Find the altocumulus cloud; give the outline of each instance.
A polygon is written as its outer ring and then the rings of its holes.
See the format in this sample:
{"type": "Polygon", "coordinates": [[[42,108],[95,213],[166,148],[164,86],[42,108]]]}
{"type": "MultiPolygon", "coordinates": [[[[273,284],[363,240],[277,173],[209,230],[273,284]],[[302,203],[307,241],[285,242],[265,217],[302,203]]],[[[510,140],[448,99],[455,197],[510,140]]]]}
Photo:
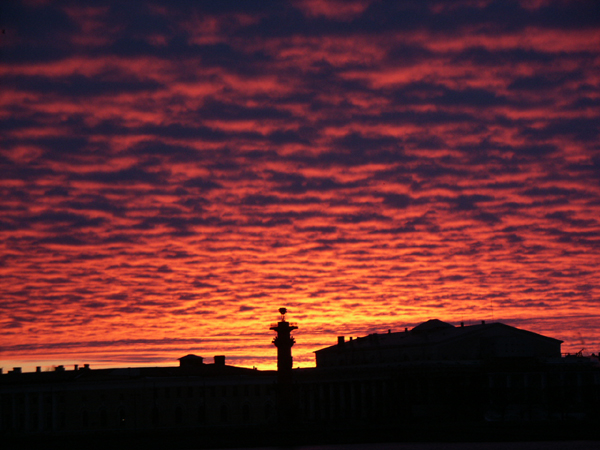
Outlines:
{"type": "Polygon", "coordinates": [[[174,361],[186,349],[227,354],[242,364],[272,366],[274,358],[265,333],[278,308],[285,305],[303,322],[295,360],[311,364],[313,350],[330,341],[323,331],[363,333],[413,325],[434,316],[447,321],[499,319],[565,340],[565,350],[579,350],[578,328],[589,348],[600,345],[598,333],[583,323],[595,317],[591,306],[598,301],[599,274],[589,269],[600,264],[600,166],[599,3],[594,1],[373,1],[179,2],[102,0],[91,5],[73,1],[13,2],[3,7],[0,58],[0,211],[2,333],[7,359],[94,355],[98,361],[174,361]]]}

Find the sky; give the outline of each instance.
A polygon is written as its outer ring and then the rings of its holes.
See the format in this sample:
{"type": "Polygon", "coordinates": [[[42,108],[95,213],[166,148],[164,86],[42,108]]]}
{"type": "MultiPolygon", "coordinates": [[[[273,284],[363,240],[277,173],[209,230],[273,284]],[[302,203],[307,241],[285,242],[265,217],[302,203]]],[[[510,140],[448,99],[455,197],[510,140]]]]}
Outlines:
{"type": "Polygon", "coordinates": [[[508,0],[320,1],[29,1],[2,2],[0,19],[0,364],[4,369],[87,363],[93,368],[177,364],[177,358],[193,352],[211,362],[214,355],[225,355],[229,364],[272,370],[277,365],[270,324],[279,320],[278,308],[288,307],[288,319],[298,324],[293,366],[314,367],[314,350],[335,344],[337,336],[356,337],[376,332],[403,331],[433,317],[455,325],[497,321],[563,340],[563,352],[599,353],[600,286],[600,3],[596,1],[508,0]]]}

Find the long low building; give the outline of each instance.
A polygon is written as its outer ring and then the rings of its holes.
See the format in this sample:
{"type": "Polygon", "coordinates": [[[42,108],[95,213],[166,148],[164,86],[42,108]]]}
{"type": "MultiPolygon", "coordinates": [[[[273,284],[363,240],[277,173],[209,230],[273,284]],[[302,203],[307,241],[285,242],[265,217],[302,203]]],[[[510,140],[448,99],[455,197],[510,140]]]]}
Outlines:
{"type": "Polygon", "coordinates": [[[346,342],[344,337],[339,337],[337,345],[315,351],[317,367],[349,366],[408,361],[483,360],[494,358],[535,357],[560,358],[562,341],[500,323],[481,324],[468,326],[462,324],[458,327],[436,319],[432,319],[404,332],[374,334],[346,342]]]}
{"type": "Polygon", "coordinates": [[[3,432],[30,433],[107,430],[132,430],[224,426],[231,424],[251,424],[272,422],[276,419],[275,373],[225,365],[225,357],[215,357],[215,364],[204,364],[201,357],[189,355],[180,359],[180,367],[119,368],[94,370],[88,367],[75,367],[70,371],[61,366],[50,372],[20,373],[17,369],[0,377],[0,428],[3,432]]]}
{"type": "Polygon", "coordinates": [[[597,406],[600,402],[600,365],[596,357],[560,356],[561,341],[498,323],[458,327],[434,319],[400,333],[382,333],[349,340],[339,337],[336,345],[316,351],[316,368],[291,369],[291,348],[296,340],[290,334],[297,326],[286,323],[282,313],[282,321],[271,328],[279,334],[274,341],[284,362],[277,371],[263,371],[226,365],[224,356],[215,357],[214,363],[208,364],[199,356],[189,355],[180,358],[178,367],[158,367],[96,370],[89,367],[58,368],[51,372],[22,373],[17,369],[0,375],[0,432],[4,437],[57,435],[106,432],[153,432],[157,430],[176,430],[227,434],[227,430],[269,429],[273,425],[312,430],[322,427],[356,431],[368,427],[384,427],[397,433],[407,433],[417,424],[440,422],[456,424],[526,422],[552,423],[570,421],[596,421],[600,418],[597,406]]]}

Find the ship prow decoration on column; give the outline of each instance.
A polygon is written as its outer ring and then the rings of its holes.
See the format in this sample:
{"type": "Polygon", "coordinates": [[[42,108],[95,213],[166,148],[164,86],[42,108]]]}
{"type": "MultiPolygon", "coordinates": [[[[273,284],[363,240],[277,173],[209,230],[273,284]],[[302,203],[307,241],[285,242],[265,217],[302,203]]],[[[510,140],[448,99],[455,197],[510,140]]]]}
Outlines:
{"type": "Polygon", "coordinates": [[[286,308],[283,307],[278,310],[281,315],[279,322],[269,328],[277,333],[276,337],[272,341],[277,348],[277,362],[278,378],[279,382],[285,382],[290,381],[293,364],[291,349],[295,343],[295,339],[290,333],[298,328],[296,325],[285,320],[286,308]]]}

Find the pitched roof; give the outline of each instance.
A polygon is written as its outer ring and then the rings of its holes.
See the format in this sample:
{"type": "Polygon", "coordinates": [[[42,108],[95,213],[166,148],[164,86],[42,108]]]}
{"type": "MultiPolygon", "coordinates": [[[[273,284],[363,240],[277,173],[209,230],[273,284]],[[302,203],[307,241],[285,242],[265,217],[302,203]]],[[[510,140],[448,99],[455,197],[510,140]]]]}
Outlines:
{"type": "Polygon", "coordinates": [[[177,359],[180,361],[185,360],[185,361],[192,360],[203,360],[203,357],[195,355],[196,354],[189,354],[187,355],[177,359]]]}
{"type": "MultiPolygon", "coordinates": [[[[406,347],[438,343],[449,341],[456,339],[460,339],[469,335],[477,334],[485,330],[509,330],[515,333],[526,335],[540,339],[553,341],[562,343],[563,341],[497,322],[488,324],[483,323],[475,325],[456,327],[446,322],[441,321],[437,319],[432,319],[415,326],[411,331],[379,334],[375,333],[349,341],[347,341],[343,344],[346,348],[358,350],[376,347],[380,348],[385,347],[406,347]]],[[[341,348],[339,344],[315,351],[315,353],[323,352],[336,351],[341,348]]]]}

